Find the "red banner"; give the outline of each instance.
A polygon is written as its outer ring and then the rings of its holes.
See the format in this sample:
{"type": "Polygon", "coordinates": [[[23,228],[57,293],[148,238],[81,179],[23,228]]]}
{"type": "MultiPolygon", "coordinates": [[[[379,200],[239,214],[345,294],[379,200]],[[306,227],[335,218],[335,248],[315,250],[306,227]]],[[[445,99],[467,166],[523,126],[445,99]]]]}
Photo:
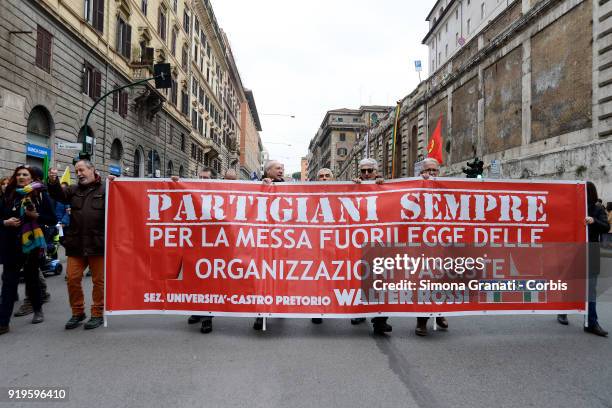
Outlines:
{"type": "Polygon", "coordinates": [[[181,181],[118,179],[109,183],[107,197],[106,314],[200,314],[248,316],[335,317],[391,315],[413,316],[432,314],[529,313],[585,313],[586,268],[585,185],[581,182],[470,181],[453,179],[388,181],[383,184],[323,183],[279,183],[272,185],[250,182],[198,180],[181,181]]]}

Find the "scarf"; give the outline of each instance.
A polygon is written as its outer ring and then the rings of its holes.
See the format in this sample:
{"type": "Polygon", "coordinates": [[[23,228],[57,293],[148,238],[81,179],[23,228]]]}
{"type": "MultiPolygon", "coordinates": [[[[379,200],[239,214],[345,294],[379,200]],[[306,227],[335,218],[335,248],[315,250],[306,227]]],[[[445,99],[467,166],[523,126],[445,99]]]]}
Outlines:
{"type": "Polygon", "coordinates": [[[39,182],[34,182],[22,188],[18,188],[15,190],[21,197],[22,195],[20,206],[20,218],[24,221],[21,230],[21,240],[23,253],[28,254],[37,249],[42,253],[46,247],[46,243],[43,232],[36,220],[26,221],[25,211],[27,206],[33,206],[32,195],[41,191],[44,189],[44,185],[39,182]]]}

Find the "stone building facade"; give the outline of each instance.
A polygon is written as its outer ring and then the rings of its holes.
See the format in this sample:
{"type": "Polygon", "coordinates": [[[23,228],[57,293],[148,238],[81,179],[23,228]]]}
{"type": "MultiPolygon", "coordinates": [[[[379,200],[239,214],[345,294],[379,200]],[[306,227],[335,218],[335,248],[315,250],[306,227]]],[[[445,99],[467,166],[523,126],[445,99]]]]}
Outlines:
{"type": "Polygon", "coordinates": [[[477,156],[485,160],[485,178],[491,161],[497,160],[501,167],[502,178],[526,178],[572,180],[593,180],[604,200],[612,200],[612,96],[612,2],[584,0],[517,0],[509,3],[505,9],[409,95],[399,102],[401,109],[397,138],[396,174],[390,174],[394,115],[387,115],[371,133],[368,153],[364,141],[355,145],[340,172],[340,177],[347,180],[355,176],[357,160],[368,155],[378,159],[386,177],[413,177],[414,161],[426,156],[426,142],[440,119],[442,124],[444,175],[461,177],[465,162],[477,156]]]}
{"type": "Polygon", "coordinates": [[[319,169],[324,168],[330,168],[334,174],[338,174],[355,143],[366,134],[369,128],[376,125],[381,117],[387,114],[391,108],[384,106],[362,106],[358,109],[335,109],[327,112],[316,135],[310,142],[308,158],[308,180],[314,180],[319,169]]]}
{"type": "MultiPolygon", "coordinates": [[[[70,164],[78,152],[66,149],[66,142],[83,142],[85,118],[94,101],[107,92],[135,81],[153,76],[153,63],[168,62],[172,67],[172,88],[158,91],[151,82],[116,93],[99,104],[89,120],[87,147],[93,154],[93,161],[101,172],[139,177],[194,176],[204,165],[214,165],[219,173],[230,165],[238,167],[238,146],[240,134],[240,96],[244,94],[239,77],[231,73],[233,60],[230,50],[224,52],[212,78],[217,114],[214,120],[200,111],[202,122],[193,121],[194,97],[192,82],[197,66],[202,66],[194,52],[198,3],[210,8],[209,2],[185,0],[77,0],[69,2],[54,0],[2,0],[0,4],[0,60],[2,80],[0,84],[0,172],[8,173],[18,164],[26,162],[41,165],[43,156],[49,156],[51,165],[62,168],[70,164]],[[204,155],[211,150],[208,139],[216,138],[219,145],[216,154],[204,155]]],[[[219,44],[228,41],[219,35],[210,35],[219,44]]],[[[214,31],[211,24],[204,27],[214,31]]],[[[228,50],[219,45],[219,50],[228,50]]]]}

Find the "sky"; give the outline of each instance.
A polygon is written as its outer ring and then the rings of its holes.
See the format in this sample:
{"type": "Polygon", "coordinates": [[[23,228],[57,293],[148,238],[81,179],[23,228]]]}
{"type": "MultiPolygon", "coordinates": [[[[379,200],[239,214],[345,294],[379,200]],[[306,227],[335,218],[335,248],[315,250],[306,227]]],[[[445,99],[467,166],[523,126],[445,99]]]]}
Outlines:
{"type": "Polygon", "coordinates": [[[416,88],[419,78],[414,66],[414,60],[421,60],[423,66],[422,79],[427,76],[428,49],[420,43],[429,29],[425,18],[436,1],[394,0],[308,0],[212,0],[214,13],[220,26],[228,36],[244,87],[253,91],[263,130],[260,134],[271,159],[277,159],[284,163],[287,176],[300,170],[300,158],[307,155],[309,143],[316,133],[327,110],[343,108],[357,109],[360,105],[392,105],[416,88]]]}

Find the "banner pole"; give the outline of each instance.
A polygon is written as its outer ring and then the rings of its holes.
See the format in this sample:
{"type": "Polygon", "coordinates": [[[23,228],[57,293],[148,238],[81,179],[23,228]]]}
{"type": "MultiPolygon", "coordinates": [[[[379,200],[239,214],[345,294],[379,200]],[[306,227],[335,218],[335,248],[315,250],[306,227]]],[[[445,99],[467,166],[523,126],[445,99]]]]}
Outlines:
{"type": "Polygon", "coordinates": [[[263,317],[263,331],[266,331],[267,325],[266,326],[267,322],[267,318],[265,317],[263,317]]]}

